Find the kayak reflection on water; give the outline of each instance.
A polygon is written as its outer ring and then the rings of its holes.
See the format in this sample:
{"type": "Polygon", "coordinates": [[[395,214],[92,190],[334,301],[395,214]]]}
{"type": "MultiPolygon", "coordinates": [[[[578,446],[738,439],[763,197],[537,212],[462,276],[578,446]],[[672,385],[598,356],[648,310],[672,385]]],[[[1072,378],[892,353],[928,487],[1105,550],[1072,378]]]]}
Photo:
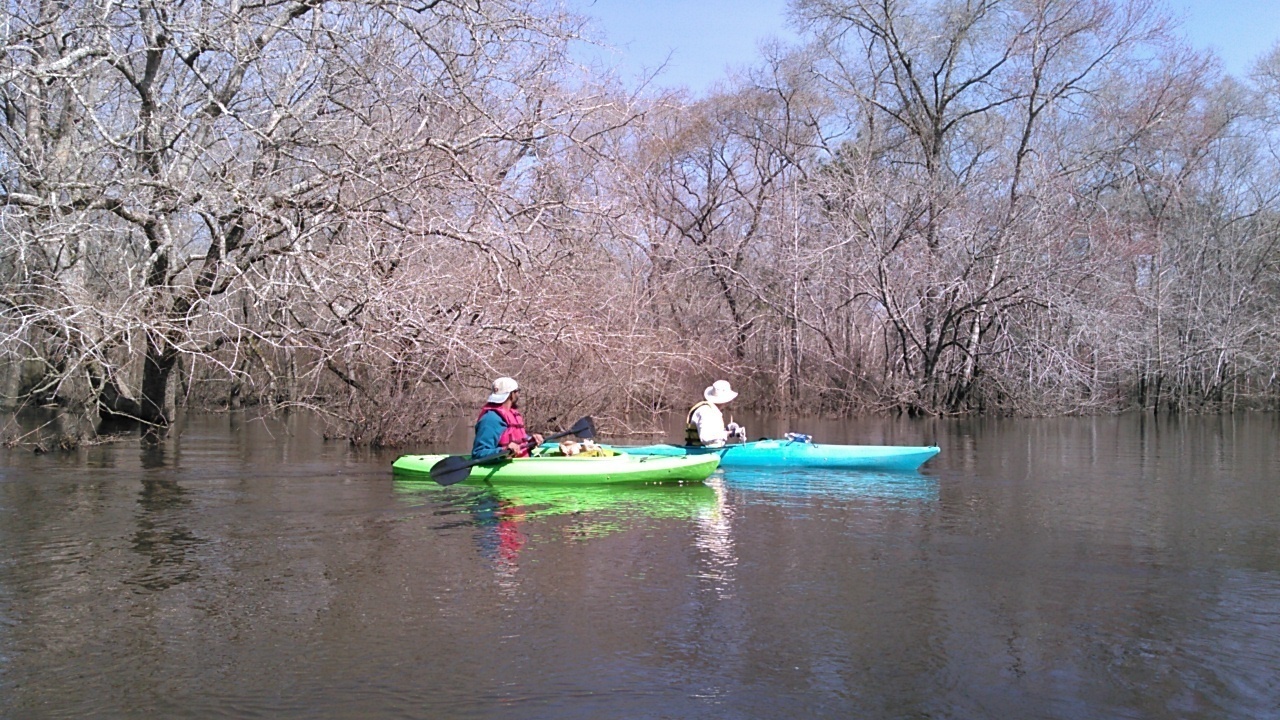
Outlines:
{"type": "Polygon", "coordinates": [[[494,563],[496,570],[508,576],[516,572],[518,557],[534,538],[534,528],[555,518],[568,518],[554,527],[562,536],[577,539],[603,536],[640,527],[659,519],[690,519],[704,522],[722,513],[716,490],[702,483],[679,485],[668,484],[575,486],[537,485],[496,485],[472,486],[460,494],[457,487],[442,487],[427,479],[409,479],[397,477],[394,488],[408,499],[435,497],[442,501],[446,508],[436,514],[456,518],[437,527],[440,531],[468,524],[480,530],[476,542],[482,555],[494,563]],[[459,523],[458,516],[468,517],[459,523]]]}
{"type": "MultiPolygon", "coordinates": [[[[642,527],[656,520],[697,520],[700,524],[720,513],[716,489],[700,483],[685,485],[654,484],[650,485],[555,486],[551,485],[491,485],[456,499],[457,506],[469,513],[473,525],[480,531],[476,538],[477,547],[504,582],[513,582],[519,569],[519,555],[533,542],[543,528],[552,528],[554,536],[578,540],[601,537],[642,527]],[[554,518],[562,521],[552,525],[554,518]]],[[[415,483],[425,492],[444,490],[433,484],[415,483]]]]}
{"type": "Polygon", "coordinates": [[[917,473],[765,468],[735,468],[724,472],[724,484],[727,490],[766,494],[776,499],[780,496],[800,498],[825,497],[835,499],[871,499],[900,502],[933,502],[939,499],[938,479],[917,473]]]}

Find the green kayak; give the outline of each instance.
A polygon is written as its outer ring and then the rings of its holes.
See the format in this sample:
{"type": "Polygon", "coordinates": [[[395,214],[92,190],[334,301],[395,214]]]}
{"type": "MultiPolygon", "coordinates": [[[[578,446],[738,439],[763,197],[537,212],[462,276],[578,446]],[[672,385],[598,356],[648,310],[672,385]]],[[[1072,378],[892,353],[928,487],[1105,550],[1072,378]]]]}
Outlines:
{"type": "MultiPolygon", "coordinates": [[[[720,458],[715,454],[684,457],[639,456],[623,453],[617,453],[609,456],[548,456],[512,459],[473,467],[467,482],[542,483],[567,485],[580,484],[702,482],[718,467],[720,458]]],[[[395,473],[427,475],[434,464],[448,456],[444,455],[403,455],[392,464],[395,473]]]]}

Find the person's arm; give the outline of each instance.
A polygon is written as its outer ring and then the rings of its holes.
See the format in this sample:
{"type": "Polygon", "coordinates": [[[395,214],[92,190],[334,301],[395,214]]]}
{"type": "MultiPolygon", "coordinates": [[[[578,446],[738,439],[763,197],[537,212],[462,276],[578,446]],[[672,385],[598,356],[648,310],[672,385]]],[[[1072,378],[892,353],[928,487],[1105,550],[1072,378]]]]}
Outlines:
{"type": "Polygon", "coordinates": [[[499,454],[503,449],[498,447],[498,442],[506,427],[501,417],[495,412],[485,412],[476,425],[475,438],[471,454],[472,458],[479,458],[499,454]]]}
{"type": "Polygon", "coordinates": [[[722,444],[727,440],[728,435],[723,423],[723,417],[717,408],[702,407],[694,415],[694,422],[698,429],[699,438],[703,445],[715,445],[722,444]]]}

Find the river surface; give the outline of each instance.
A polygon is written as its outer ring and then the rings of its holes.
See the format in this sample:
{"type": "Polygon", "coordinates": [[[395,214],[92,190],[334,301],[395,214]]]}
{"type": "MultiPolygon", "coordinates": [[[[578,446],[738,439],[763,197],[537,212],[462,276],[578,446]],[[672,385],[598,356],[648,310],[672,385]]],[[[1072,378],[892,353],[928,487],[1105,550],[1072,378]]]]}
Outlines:
{"type": "Polygon", "coordinates": [[[136,438],[63,454],[0,449],[0,717],[9,718],[1080,718],[1280,718],[1280,416],[1264,414],[1166,419],[1141,416],[1039,420],[926,421],[753,420],[752,436],[798,430],[835,443],[938,444],[943,450],[917,474],[718,471],[705,486],[573,489],[450,487],[392,478],[393,453],[363,452],[321,439],[305,416],[266,421],[235,414],[187,417],[161,446],[145,450],[136,438]]]}

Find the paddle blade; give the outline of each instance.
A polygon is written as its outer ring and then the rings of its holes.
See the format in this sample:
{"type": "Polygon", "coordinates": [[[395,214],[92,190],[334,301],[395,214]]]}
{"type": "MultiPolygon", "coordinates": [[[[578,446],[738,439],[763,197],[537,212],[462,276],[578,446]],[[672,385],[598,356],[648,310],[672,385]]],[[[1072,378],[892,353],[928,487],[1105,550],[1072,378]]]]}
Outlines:
{"type": "Polygon", "coordinates": [[[430,475],[439,485],[446,486],[458,483],[468,478],[470,474],[470,468],[477,464],[464,457],[455,455],[446,457],[434,464],[430,470],[430,475]]]}
{"type": "Polygon", "coordinates": [[[578,420],[573,427],[568,432],[582,439],[593,439],[595,435],[595,427],[593,419],[588,416],[578,420]]]}

